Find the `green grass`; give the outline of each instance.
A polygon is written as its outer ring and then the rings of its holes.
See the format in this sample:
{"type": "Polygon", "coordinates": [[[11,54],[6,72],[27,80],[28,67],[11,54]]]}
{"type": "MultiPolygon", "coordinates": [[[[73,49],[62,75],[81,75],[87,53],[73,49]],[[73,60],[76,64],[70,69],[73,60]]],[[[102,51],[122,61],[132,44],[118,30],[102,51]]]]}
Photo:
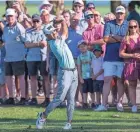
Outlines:
{"type": "MultiPolygon", "coordinates": [[[[72,132],[138,132],[140,131],[140,127],[139,122],[140,124],[140,114],[133,114],[129,112],[130,110],[125,111],[127,112],[120,113],[116,112],[113,108],[111,111],[105,112],[94,112],[91,110],[75,110],[74,115],[74,119],[72,125],[73,127],[72,132]]],[[[37,107],[3,107],[5,108],[0,108],[0,132],[63,132],[62,127],[64,126],[64,122],[66,122],[66,109],[57,109],[52,112],[49,116],[45,127],[43,130],[36,130],[35,126],[36,116],[39,111],[43,111],[44,109],[45,108],[37,107]]]]}

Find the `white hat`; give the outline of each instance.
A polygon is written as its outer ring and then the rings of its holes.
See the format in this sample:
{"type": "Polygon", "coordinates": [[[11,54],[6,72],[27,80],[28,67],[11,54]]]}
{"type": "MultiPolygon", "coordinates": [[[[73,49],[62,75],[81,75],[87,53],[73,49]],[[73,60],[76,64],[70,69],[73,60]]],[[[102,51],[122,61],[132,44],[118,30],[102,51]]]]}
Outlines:
{"type": "Polygon", "coordinates": [[[40,15],[45,12],[47,14],[49,14],[49,11],[45,9],[43,9],[40,11],[40,15]]]}
{"type": "Polygon", "coordinates": [[[11,16],[16,16],[15,10],[11,8],[9,8],[7,9],[5,14],[7,15],[5,16],[13,15],[11,16]]]}
{"type": "Polygon", "coordinates": [[[124,7],[120,5],[120,7],[119,5],[116,9],[116,13],[125,13],[126,12],[124,7]]]}
{"type": "Polygon", "coordinates": [[[48,34],[48,35],[53,33],[54,30],[56,30],[56,28],[54,28],[52,24],[47,24],[44,28],[43,30],[46,35],[48,34]]]}
{"type": "Polygon", "coordinates": [[[77,47],[78,47],[82,44],[84,44],[82,43],[86,44],[86,41],[84,40],[80,40],[78,43],[77,47]]]}
{"type": "Polygon", "coordinates": [[[74,4],[79,3],[82,5],[84,5],[84,4],[83,0],[74,0],[73,4],[74,2],[74,4]]]}
{"type": "Polygon", "coordinates": [[[50,5],[52,9],[53,5],[47,0],[43,0],[43,1],[39,7],[39,10],[41,10],[41,7],[44,5],[50,5]]]}
{"type": "Polygon", "coordinates": [[[87,10],[84,14],[85,17],[89,15],[93,15],[93,12],[89,10],[87,10]]]}

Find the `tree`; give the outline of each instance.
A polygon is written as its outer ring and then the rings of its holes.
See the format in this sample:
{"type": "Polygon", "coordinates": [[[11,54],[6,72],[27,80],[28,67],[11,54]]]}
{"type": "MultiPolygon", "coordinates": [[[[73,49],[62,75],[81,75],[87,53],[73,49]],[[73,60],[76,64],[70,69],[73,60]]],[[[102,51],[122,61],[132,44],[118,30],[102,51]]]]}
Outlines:
{"type": "Polygon", "coordinates": [[[121,1],[119,0],[115,0],[113,1],[111,0],[111,5],[110,3],[111,7],[111,12],[114,13],[115,13],[115,10],[117,6],[121,5],[121,1]]]}
{"type": "Polygon", "coordinates": [[[53,4],[52,14],[58,15],[62,13],[64,9],[64,0],[59,0],[55,1],[48,1],[53,4]]]}

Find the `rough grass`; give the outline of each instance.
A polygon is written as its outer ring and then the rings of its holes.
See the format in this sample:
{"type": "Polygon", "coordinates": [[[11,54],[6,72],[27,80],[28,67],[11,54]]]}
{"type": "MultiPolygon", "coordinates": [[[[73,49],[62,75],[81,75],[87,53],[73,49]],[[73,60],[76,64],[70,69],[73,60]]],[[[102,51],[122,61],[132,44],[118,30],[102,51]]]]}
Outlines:
{"type": "MultiPolygon", "coordinates": [[[[130,110],[127,109],[126,111],[122,113],[118,113],[115,109],[112,109],[107,112],[95,112],[89,109],[90,110],[75,110],[74,115],[74,119],[72,124],[73,128],[71,131],[74,132],[139,132],[140,130],[140,124],[139,126],[140,120],[140,115],[139,113],[135,114],[130,113],[130,110]]],[[[45,128],[42,130],[36,130],[35,126],[35,122],[37,117],[37,113],[44,110],[44,108],[38,107],[19,107],[15,106],[17,107],[6,107],[0,108],[0,132],[63,132],[62,126],[63,128],[65,121],[66,123],[66,109],[61,109],[59,108],[55,110],[49,115],[45,128]]]]}

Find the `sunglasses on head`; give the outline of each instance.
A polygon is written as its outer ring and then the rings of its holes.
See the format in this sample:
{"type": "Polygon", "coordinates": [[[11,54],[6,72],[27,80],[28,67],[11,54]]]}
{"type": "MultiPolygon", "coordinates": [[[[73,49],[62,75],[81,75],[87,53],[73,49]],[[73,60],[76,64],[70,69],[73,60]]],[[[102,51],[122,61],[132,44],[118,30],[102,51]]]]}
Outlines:
{"type": "Polygon", "coordinates": [[[39,21],[38,20],[34,20],[33,23],[39,23],[39,21]]]}
{"type": "Polygon", "coordinates": [[[137,25],[133,25],[135,26],[129,26],[130,29],[137,28],[137,25]]]}
{"type": "Polygon", "coordinates": [[[89,16],[84,17],[88,20],[94,17],[93,15],[89,15],[89,16]]]}

